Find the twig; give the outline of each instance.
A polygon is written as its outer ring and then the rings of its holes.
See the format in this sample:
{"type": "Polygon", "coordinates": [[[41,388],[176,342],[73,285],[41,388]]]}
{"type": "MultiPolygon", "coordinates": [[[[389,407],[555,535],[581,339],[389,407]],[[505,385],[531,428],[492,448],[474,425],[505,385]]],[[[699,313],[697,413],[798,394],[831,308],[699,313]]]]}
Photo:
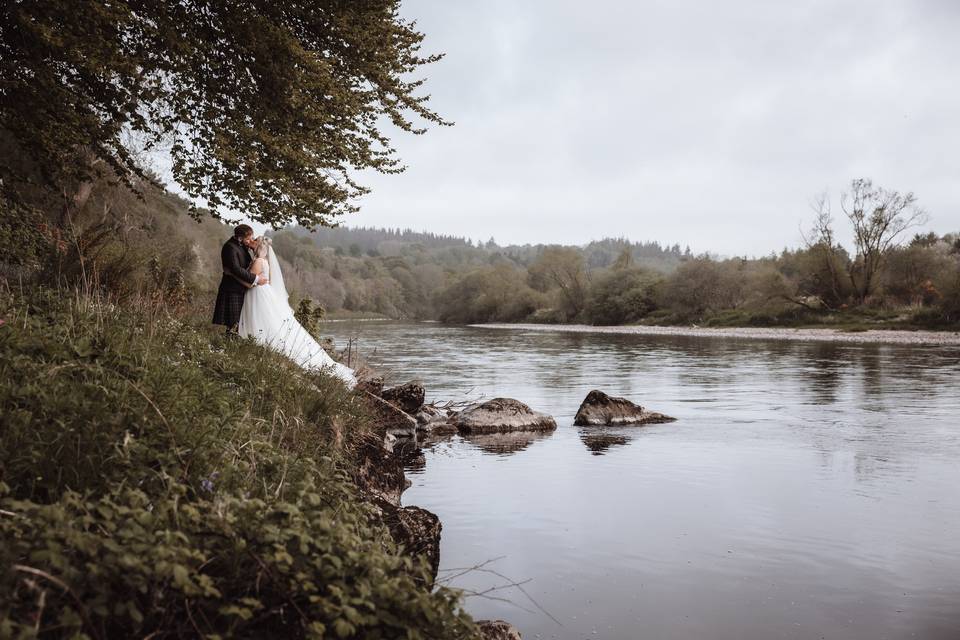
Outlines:
{"type": "Polygon", "coordinates": [[[34,629],[34,634],[39,634],[42,617],[46,604],[46,596],[47,592],[45,589],[40,591],[40,595],[38,601],[36,617],[34,629]]]}
{"type": "Polygon", "coordinates": [[[199,638],[204,636],[203,632],[201,631],[193,617],[189,597],[185,601],[187,615],[192,627],[196,632],[199,638]]]}
{"type": "Polygon", "coordinates": [[[58,578],[42,570],[36,568],[18,564],[14,564],[11,568],[15,571],[30,574],[44,579],[61,588],[65,593],[69,595],[74,602],[85,625],[95,637],[99,638],[101,637],[97,630],[92,624],[82,601],[68,585],[58,578]]]}
{"type": "Polygon", "coordinates": [[[452,572],[459,572],[450,576],[446,576],[441,580],[437,580],[441,583],[452,580],[473,571],[479,570],[492,563],[506,558],[506,556],[499,556],[485,561],[479,564],[468,567],[453,568],[447,569],[440,569],[437,573],[452,572]]]}
{"type": "Polygon", "coordinates": [[[562,627],[563,624],[534,599],[522,586],[533,579],[517,582],[497,571],[484,567],[506,556],[499,556],[470,567],[448,569],[440,571],[457,572],[453,575],[445,577],[437,582],[450,586],[449,582],[458,577],[474,571],[493,575],[508,581],[508,584],[491,587],[480,592],[460,589],[469,596],[477,596],[507,602],[525,611],[526,609],[511,600],[496,597],[492,597],[486,594],[509,588],[516,588],[541,612],[562,627]]]}

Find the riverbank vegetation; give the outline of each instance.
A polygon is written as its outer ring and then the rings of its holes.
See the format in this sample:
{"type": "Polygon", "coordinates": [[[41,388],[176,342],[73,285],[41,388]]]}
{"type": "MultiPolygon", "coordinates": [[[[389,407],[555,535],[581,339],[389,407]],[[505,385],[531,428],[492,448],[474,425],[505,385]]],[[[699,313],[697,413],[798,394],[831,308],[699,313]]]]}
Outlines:
{"type": "MultiPolygon", "coordinates": [[[[840,246],[835,228],[850,223],[846,216],[827,217],[824,209],[814,214],[812,228],[797,247],[759,258],[725,258],[694,252],[685,247],[612,238],[591,242],[581,247],[534,245],[509,246],[401,229],[321,228],[312,233],[295,226],[272,232],[295,308],[305,298],[321,306],[327,318],[359,317],[437,319],[450,323],[517,322],[731,326],[831,326],[847,328],[954,328],[960,320],[960,234],[937,235],[918,228],[905,229],[873,255],[868,274],[862,248],[840,246]]],[[[192,308],[198,316],[208,315],[221,270],[216,260],[219,244],[231,233],[228,226],[211,218],[192,219],[189,202],[142,181],[138,195],[105,179],[92,183],[87,204],[63,222],[56,199],[31,201],[30,213],[0,220],[0,240],[10,249],[0,257],[0,270],[17,279],[26,269],[54,275],[71,287],[84,277],[118,301],[161,297],[181,309],[192,308]]]]}
{"type": "Polygon", "coordinates": [[[934,325],[955,322],[960,309],[957,237],[922,235],[900,244],[915,221],[912,198],[855,183],[847,218],[858,230],[858,245],[847,251],[832,238],[832,216],[824,209],[806,246],[763,259],[720,259],[672,246],[607,238],[578,247],[500,245],[405,231],[324,229],[355,210],[358,172],[402,169],[380,124],[420,134],[420,123],[445,125],[419,92],[418,70],[438,58],[420,53],[422,34],[400,16],[397,0],[356,3],[112,3],[93,0],[80,12],[68,3],[7,3],[0,24],[0,397],[0,637],[468,638],[477,632],[452,589],[429,589],[426,563],[400,549],[355,477],[373,427],[361,401],[335,380],[305,371],[251,342],[230,340],[209,326],[214,288],[221,275],[217,248],[231,233],[222,220],[236,211],[272,228],[299,316],[313,328],[325,312],[474,322],[515,320],[609,324],[644,322],[801,322],[852,312],[934,325]],[[149,163],[156,151],[170,163],[162,177],[149,163]],[[163,181],[174,181],[191,200],[164,191],[163,181]],[[312,235],[291,223],[322,228],[312,235]]]}
{"type": "Polygon", "coordinates": [[[460,608],[456,591],[423,589],[426,564],[400,552],[373,506],[363,499],[352,479],[357,444],[370,434],[364,406],[335,378],[302,371],[284,358],[249,342],[211,335],[207,327],[147,302],[137,311],[90,297],[32,291],[28,298],[7,289],[0,304],[0,413],[0,635],[7,637],[255,637],[428,638],[473,636],[473,624],[460,608]]]}
{"type": "MultiPolygon", "coordinates": [[[[353,172],[402,170],[381,124],[421,134],[421,123],[445,124],[419,93],[421,68],[438,58],[418,53],[423,36],[400,15],[397,0],[361,3],[114,3],[92,0],[80,10],[68,3],[8,3],[0,13],[0,414],[0,638],[476,638],[476,626],[461,607],[459,592],[432,585],[434,569],[395,537],[386,507],[367,483],[376,480],[384,438],[361,395],[322,373],[307,372],[254,342],[228,338],[209,326],[211,294],[221,274],[217,251],[231,228],[219,221],[237,209],[264,225],[326,224],[355,209],[353,199],[367,190],[352,180],[353,172]],[[163,190],[170,179],[190,197],[190,202],[163,190]],[[162,179],[151,158],[169,161],[162,179]]],[[[323,316],[311,304],[296,305],[309,321],[323,316]]]]}
{"type": "Polygon", "coordinates": [[[884,190],[865,180],[856,180],[841,200],[843,214],[834,218],[825,199],[818,202],[811,231],[803,235],[801,246],[758,258],[723,258],[670,246],[610,238],[579,246],[500,246],[492,239],[486,243],[400,230],[324,229],[313,235],[297,229],[278,231],[276,245],[290,266],[288,284],[298,294],[316,297],[329,311],[372,312],[392,317],[435,319],[453,323],[490,322],[526,322],[616,324],[701,324],[711,326],[800,326],[953,328],[960,320],[960,235],[923,232],[919,227],[925,218],[913,195],[884,190]],[[837,241],[836,227],[846,224],[855,241],[849,249],[837,241]]]}

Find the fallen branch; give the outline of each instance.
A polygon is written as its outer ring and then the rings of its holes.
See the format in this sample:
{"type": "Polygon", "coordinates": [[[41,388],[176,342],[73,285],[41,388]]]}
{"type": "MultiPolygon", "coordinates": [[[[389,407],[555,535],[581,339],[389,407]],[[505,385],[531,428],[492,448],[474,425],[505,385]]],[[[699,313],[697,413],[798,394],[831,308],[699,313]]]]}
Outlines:
{"type": "Polygon", "coordinates": [[[487,573],[508,581],[506,584],[494,586],[482,591],[475,591],[456,587],[465,594],[465,597],[483,597],[487,599],[508,603],[524,611],[531,612],[517,603],[509,599],[492,596],[488,594],[506,589],[515,588],[521,592],[537,609],[561,627],[565,626],[533,598],[522,586],[533,580],[529,579],[518,582],[493,569],[485,568],[490,564],[506,557],[500,556],[469,567],[445,569],[439,572],[456,572],[451,575],[438,579],[437,583],[450,587],[450,582],[454,579],[473,572],[487,573]]]}

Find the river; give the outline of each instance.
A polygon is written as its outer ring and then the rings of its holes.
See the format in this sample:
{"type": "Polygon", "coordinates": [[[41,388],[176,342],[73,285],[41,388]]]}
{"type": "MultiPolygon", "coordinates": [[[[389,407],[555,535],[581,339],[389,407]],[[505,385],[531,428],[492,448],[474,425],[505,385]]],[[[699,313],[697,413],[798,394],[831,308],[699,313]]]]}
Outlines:
{"type": "Polygon", "coordinates": [[[960,638],[960,347],[916,346],[500,330],[421,323],[326,323],[339,348],[355,337],[359,351],[395,384],[418,377],[427,386],[428,402],[511,396],[555,417],[559,428],[550,435],[464,439],[456,436],[424,446],[426,466],[407,470],[413,484],[402,499],[435,512],[442,519],[441,579],[472,593],[465,605],[476,618],[505,618],[526,638],[719,639],[821,638],[946,640],[960,638]],[[573,417],[584,396],[594,387],[678,418],[675,423],[610,429],[573,427],[573,417]]]}

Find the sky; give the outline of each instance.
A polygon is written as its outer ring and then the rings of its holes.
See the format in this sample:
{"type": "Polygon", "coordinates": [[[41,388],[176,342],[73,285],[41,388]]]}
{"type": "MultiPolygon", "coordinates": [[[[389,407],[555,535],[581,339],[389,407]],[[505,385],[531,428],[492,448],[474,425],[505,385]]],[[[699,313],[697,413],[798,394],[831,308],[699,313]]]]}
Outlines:
{"type": "Polygon", "coordinates": [[[825,190],[836,201],[852,179],[866,176],[885,188],[915,192],[931,219],[926,228],[942,233],[960,229],[960,2],[953,0],[638,1],[491,0],[405,0],[401,12],[427,34],[423,51],[447,56],[423,70],[432,107],[456,126],[430,129],[424,136],[392,135],[407,170],[400,175],[363,175],[360,180],[374,191],[360,200],[361,212],[342,219],[345,225],[411,228],[498,242],[582,244],[609,236],[681,245],[722,255],[760,255],[798,244],[812,217],[811,202],[825,190]]]}

